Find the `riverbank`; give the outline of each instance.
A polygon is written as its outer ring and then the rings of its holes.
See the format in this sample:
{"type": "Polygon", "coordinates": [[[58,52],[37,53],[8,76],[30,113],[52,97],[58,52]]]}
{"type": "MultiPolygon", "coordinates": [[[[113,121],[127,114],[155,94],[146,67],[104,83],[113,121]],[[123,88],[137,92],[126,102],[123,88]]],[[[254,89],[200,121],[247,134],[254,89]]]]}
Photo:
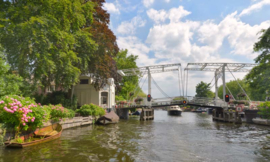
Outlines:
{"type": "MultiPolygon", "coordinates": [[[[79,127],[81,126],[94,124],[98,118],[94,116],[82,117],[83,116],[79,117],[75,117],[68,119],[70,118],[66,118],[58,122],[51,120],[47,121],[49,122],[43,123],[43,127],[45,127],[53,124],[58,123],[62,125],[63,130],[66,129],[75,127],[79,127]]],[[[4,139],[6,140],[14,136],[14,130],[10,129],[6,132],[4,139]]],[[[1,130],[0,128],[0,134],[4,133],[3,132],[2,128],[1,130]]],[[[0,125],[1,127],[1,123],[0,125]]]]}

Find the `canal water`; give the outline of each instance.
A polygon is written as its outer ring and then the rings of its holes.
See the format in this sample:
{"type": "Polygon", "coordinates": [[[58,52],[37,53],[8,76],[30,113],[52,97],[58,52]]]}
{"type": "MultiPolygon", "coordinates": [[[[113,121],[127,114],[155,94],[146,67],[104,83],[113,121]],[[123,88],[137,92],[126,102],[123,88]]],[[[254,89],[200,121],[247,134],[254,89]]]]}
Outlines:
{"type": "Polygon", "coordinates": [[[117,125],[99,126],[90,126],[80,127],[64,130],[61,138],[50,142],[22,149],[9,149],[0,147],[0,162],[34,162],[38,161],[55,162],[62,162],[113,161],[133,161],[174,162],[182,161],[185,162],[209,162],[213,161],[220,162],[243,162],[256,161],[261,162],[266,161],[270,161],[270,139],[266,136],[270,136],[270,127],[246,124],[238,125],[213,122],[210,115],[185,112],[180,117],[168,116],[166,111],[156,110],[154,121],[139,121],[139,118],[132,118],[128,120],[121,120],[117,125]]]}

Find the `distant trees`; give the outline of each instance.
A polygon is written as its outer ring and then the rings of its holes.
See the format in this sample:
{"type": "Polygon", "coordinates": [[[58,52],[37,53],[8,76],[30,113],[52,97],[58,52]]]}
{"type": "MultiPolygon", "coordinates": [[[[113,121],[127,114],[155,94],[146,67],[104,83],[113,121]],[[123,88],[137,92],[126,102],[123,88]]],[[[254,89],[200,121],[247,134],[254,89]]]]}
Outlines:
{"type": "Polygon", "coordinates": [[[214,94],[210,89],[210,83],[208,84],[202,81],[196,85],[196,95],[194,96],[199,97],[204,97],[213,98],[215,95],[214,94]]]}
{"type": "MultiPolygon", "coordinates": [[[[244,79],[242,80],[238,79],[237,81],[235,80],[230,81],[226,83],[226,85],[231,92],[232,94],[235,98],[236,99],[238,99],[238,94],[243,93],[242,89],[239,86],[237,82],[238,81],[239,83],[246,92],[247,93],[249,97],[251,97],[249,85],[248,87],[248,84],[246,84],[246,80],[244,79]]],[[[218,88],[218,97],[222,99],[223,99],[223,85],[220,85],[218,88]]],[[[227,89],[226,87],[226,94],[230,94],[228,90],[227,89]]]]}

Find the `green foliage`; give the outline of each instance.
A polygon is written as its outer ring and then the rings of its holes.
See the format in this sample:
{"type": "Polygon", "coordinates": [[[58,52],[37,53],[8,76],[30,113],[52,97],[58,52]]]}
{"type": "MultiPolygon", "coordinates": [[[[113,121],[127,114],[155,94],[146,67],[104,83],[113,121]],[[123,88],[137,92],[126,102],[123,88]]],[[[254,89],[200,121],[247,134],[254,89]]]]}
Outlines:
{"type": "Polygon", "coordinates": [[[177,101],[178,101],[181,100],[179,101],[184,100],[188,100],[184,97],[176,97],[172,100],[177,101]]]}
{"type": "MultiPolygon", "coordinates": [[[[146,93],[145,95],[139,86],[136,90],[137,85],[138,87],[139,81],[138,83],[139,77],[137,76],[124,76],[120,84],[121,84],[121,89],[118,89],[118,95],[116,98],[117,101],[126,100],[131,100],[138,96],[142,97],[146,97],[146,93]],[[135,93],[131,96],[129,94],[131,93],[135,93]]],[[[116,61],[116,65],[118,69],[125,69],[134,68],[138,68],[136,64],[136,60],[138,59],[138,56],[132,54],[128,56],[128,50],[121,50],[114,59],[116,61]]]]}
{"type": "Polygon", "coordinates": [[[64,118],[73,118],[75,116],[75,112],[72,110],[64,108],[61,104],[57,104],[59,105],[47,105],[42,107],[46,109],[47,109],[50,115],[50,119],[54,120],[55,121],[59,121],[63,119],[64,118]]]}
{"type": "Polygon", "coordinates": [[[41,95],[36,94],[35,97],[35,99],[37,103],[41,103],[43,105],[47,105],[51,104],[53,105],[62,104],[63,106],[64,107],[69,109],[73,109],[73,110],[77,109],[77,97],[74,95],[72,99],[71,101],[71,99],[68,93],[68,92],[59,91],[55,91],[51,93],[49,93],[46,95],[41,94],[41,95]]]}
{"type": "Polygon", "coordinates": [[[14,96],[7,96],[3,97],[0,101],[0,113],[2,118],[2,122],[8,127],[13,127],[16,131],[16,135],[18,135],[21,130],[27,130],[29,127],[34,130],[38,127],[42,126],[43,125],[44,117],[45,115],[49,115],[50,114],[46,114],[46,111],[42,109],[42,107],[36,104],[33,99],[29,98],[25,98],[18,96],[12,95],[14,96]]]}
{"type": "Polygon", "coordinates": [[[29,129],[34,130],[38,127],[42,127],[44,122],[46,122],[50,119],[57,121],[61,120],[64,118],[71,118],[75,116],[75,112],[72,110],[66,109],[60,105],[56,105],[42,106],[38,104],[36,104],[34,100],[28,97],[24,98],[19,96],[12,95],[14,96],[6,96],[1,99],[0,100],[0,114],[2,122],[8,127],[14,128],[16,131],[16,136],[19,135],[20,131],[23,130],[27,130],[29,129]]]}
{"type": "Polygon", "coordinates": [[[259,39],[259,41],[254,44],[254,51],[257,52],[261,52],[261,53],[255,60],[256,63],[258,63],[258,66],[254,67],[249,73],[246,78],[247,78],[248,85],[249,83],[251,89],[251,93],[253,94],[255,100],[264,100],[266,96],[265,91],[270,89],[270,83],[269,85],[270,79],[270,70],[269,72],[270,66],[270,26],[268,29],[264,30],[261,31],[261,35],[259,39]]]}
{"type": "Polygon", "coordinates": [[[0,130],[2,130],[2,134],[0,134],[0,146],[3,145],[4,145],[4,138],[6,134],[6,129],[3,127],[5,126],[0,123],[0,130]]]}
{"type": "Polygon", "coordinates": [[[270,102],[268,101],[263,103],[262,103],[258,106],[259,110],[258,114],[262,116],[262,118],[266,119],[270,119],[270,102]]]}
{"type": "Polygon", "coordinates": [[[208,84],[202,81],[198,84],[197,83],[196,90],[196,97],[205,97],[212,98],[214,97],[214,93],[210,90],[210,83],[208,84]]]}
{"type": "Polygon", "coordinates": [[[105,110],[103,108],[93,104],[87,104],[83,105],[80,109],[76,110],[76,112],[81,114],[83,116],[100,116],[105,115],[105,110]]]}
{"type": "MultiPolygon", "coordinates": [[[[230,81],[226,83],[227,88],[228,87],[232,94],[235,98],[236,99],[240,99],[238,98],[237,98],[240,93],[242,94],[243,92],[241,88],[241,86],[240,88],[237,82],[238,81],[240,85],[241,85],[248,95],[250,97],[251,97],[249,85],[248,87],[248,83],[247,85],[244,78],[243,80],[238,79],[237,81],[235,80],[230,81]]],[[[218,94],[219,98],[223,99],[223,85],[222,85],[220,86],[219,86],[218,90],[218,94]]],[[[229,94],[229,92],[226,87],[226,94],[229,94]]]]}
{"type": "Polygon", "coordinates": [[[6,63],[4,57],[0,55],[0,97],[7,95],[16,95],[21,94],[20,87],[22,87],[22,78],[14,74],[10,73],[9,69],[10,69],[9,65],[6,63]]]}
{"type": "Polygon", "coordinates": [[[48,86],[51,81],[55,81],[56,85],[64,88],[68,88],[76,83],[81,72],[87,71],[90,59],[97,47],[91,37],[90,31],[92,20],[93,22],[94,3],[90,1],[72,0],[52,0],[42,1],[42,6],[40,1],[19,0],[21,1],[12,2],[8,1],[1,2],[0,17],[0,43],[3,47],[7,58],[7,62],[11,65],[11,69],[18,72],[24,79],[32,82],[33,83],[39,83],[44,87],[48,86]]]}

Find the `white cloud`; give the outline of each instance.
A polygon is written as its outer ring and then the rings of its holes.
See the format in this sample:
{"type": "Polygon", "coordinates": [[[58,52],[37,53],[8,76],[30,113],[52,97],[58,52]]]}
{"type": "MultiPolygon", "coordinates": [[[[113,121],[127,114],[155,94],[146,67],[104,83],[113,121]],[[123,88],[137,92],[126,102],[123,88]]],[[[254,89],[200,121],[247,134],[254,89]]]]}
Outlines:
{"type": "Polygon", "coordinates": [[[165,0],[165,2],[169,3],[171,1],[169,0],[165,0]]]}
{"type": "Polygon", "coordinates": [[[170,9],[167,13],[165,10],[161,10],[149,9],[147,12],[148,17],[154,21],[156,23],[161,23],[165,21],[166,19],[170,19],[171,22],[179,22],[181,18],[182,18],[190,14],[191,12],[188,11],[183,8],[183,6],[179,6],[178,8],[174,8],[170,9]]]}
{"type": "MultiPolygon", "coordinates": [[[[193,21],[187,20],[183,21],[183,17],[192,14],[181,6],[177,8],[173,8],[167,11],[161,10],[149,9],[147,12],[148,17],[156,23],[150,28],[145,44],[135,36],[123,37],[118,37],[118,43],[119,47],[128,49],[131,54],[139,55],[138,66],[144,66],[158,64],[181,63],[184,68],[188,62],[240,62],[233,59],[233,56],[238,55],[242,55],[251,60],[258,55],[257,53],[253,53],[253,44],[257,41],[259,36],[257,34],[261,29],[270,27],[270,21],[265,21],[255,25],[248,24],[242,21],[240,15],[247,14],[255,9],[249,10],[248,9],[253,7],[251,6],[240,13],[235,12],[228,15],[222,20],[219,23],[212,20],[200,21],[193,21]],[[224,41],[228,42],[230,52],[225,56],[219,54],[221,47],[223,47],[224,41]],[[169,19],[169,23],[164,23],[169,19]]],[[[178,85],[177,76],[173,73],[171,74],[155,74],[155,78],[160,78],[157,79],[163,90],[171,96],[179,95],[178,89],[174,86],[168,86],[171,85],[178,85]],[[172,78],[170,82],[166,79],[168,77],[172,78]]],[[[213,73],[199,72],[190,73],[190,78],[188,90],[188,95],[195,95],[195,85],[202,80],[209,83],[214,75],[213,73]]],[[[135,33],[136,27],[134,30],[131,26],[123,28],[118,32],[131,29],[125,33],[130,34],[135,33]]],[[[164,97],[157,90],[153,90],[154,97],[164,97]]],[[[232,76],[228,73],[226,76],[226,81],[233,80],[232,76]]],[[[236,77],[241,79],[246,74],[239,73],[236,77]]],[[[133,21],[137,23],[141,21],[133,21]]],[[[147,92],[146,86],[144,89],[147,92]]]]}
{"type": "Polygon", "coordinates": [[[154,2],[154,0],[143,0],[143,3],[145,7],[150,7],[154,2]]]}
{"type": "Polygon", "coordinates": [[[120,12],[118,8],[112,3],[104,3],[104,6],[103,6],[105,10],[106,10],[110,13],[120,14],[120,12]]]}
{"type": "Polygon", "coordinates": [[[160,23],[165,21],[167,17],[167,14],[165,10],[160,10],[158,11],[151,8],[151,10],[150,8],[147,12],[148,17],[154,21],[156,23],[160,23]]]}
{"type": "Polygon", "coordinates": [[[129,54],[138,55],[139,57],[139,59],[137,61],[138,66],[152,65],[155,64],[156,59],[150,58],[149,58],[148,54],[150,50],[147,46],[140,41],[137,37],[133,36],[128,36],[126,37],[118,37],[117,39],[117,43],[121,49],[128,49],[129,54]]]}
{"type": "Polygon", "coordinates": [[[266,5],[270,5],[270,0],[263,0],[259,2],[254,4],[247,8],[242,11],[239,16],[247,15],[254,11],[261,9],[262,7],[266,5]]]}
{"type": "Polygon", "coordinates": [[[139,16],[137,16],[133,18],[130,22],[126,21],[123,22],[118,26],[117,31],[118,33],[123,34],[135,34],[135,32],[138,27],[142,27],[145,26],[146,22],[146,20],[144,20],[139,16]]]}
{"type": "Polygon", "coordinates": [[[183,6],[179,6],[178,8],[174,8],[170,9],[170,10],[168,14],[168,18],[169,18],[171,22],[176,22],[180,21],[180,19],[190,14],[192,12],[190,12],[186,10],[184,10],[183,6]]]}
{"type": "Polygon", "coordinates": [[[236,11],[233,13],[229,15],[228,15],[218,24],[213,23],[212,21],[208,21],[204,22],[198,30],[198,40],[202,43],[204,43],[216,50],[218,50],[222,45],[224,40],[227,39],[227,40],[230,45],[232,49],[232,54],[243,55],[250,58],[254,58],[258,55],[255,53],[253,53],[253,45],[258,39],[259,35],[256,34],[262,29],[267,28],[270,26],[270,21],[265,21],[260,24],[252,26],[241,21],[238,16],[236,11]]]}

